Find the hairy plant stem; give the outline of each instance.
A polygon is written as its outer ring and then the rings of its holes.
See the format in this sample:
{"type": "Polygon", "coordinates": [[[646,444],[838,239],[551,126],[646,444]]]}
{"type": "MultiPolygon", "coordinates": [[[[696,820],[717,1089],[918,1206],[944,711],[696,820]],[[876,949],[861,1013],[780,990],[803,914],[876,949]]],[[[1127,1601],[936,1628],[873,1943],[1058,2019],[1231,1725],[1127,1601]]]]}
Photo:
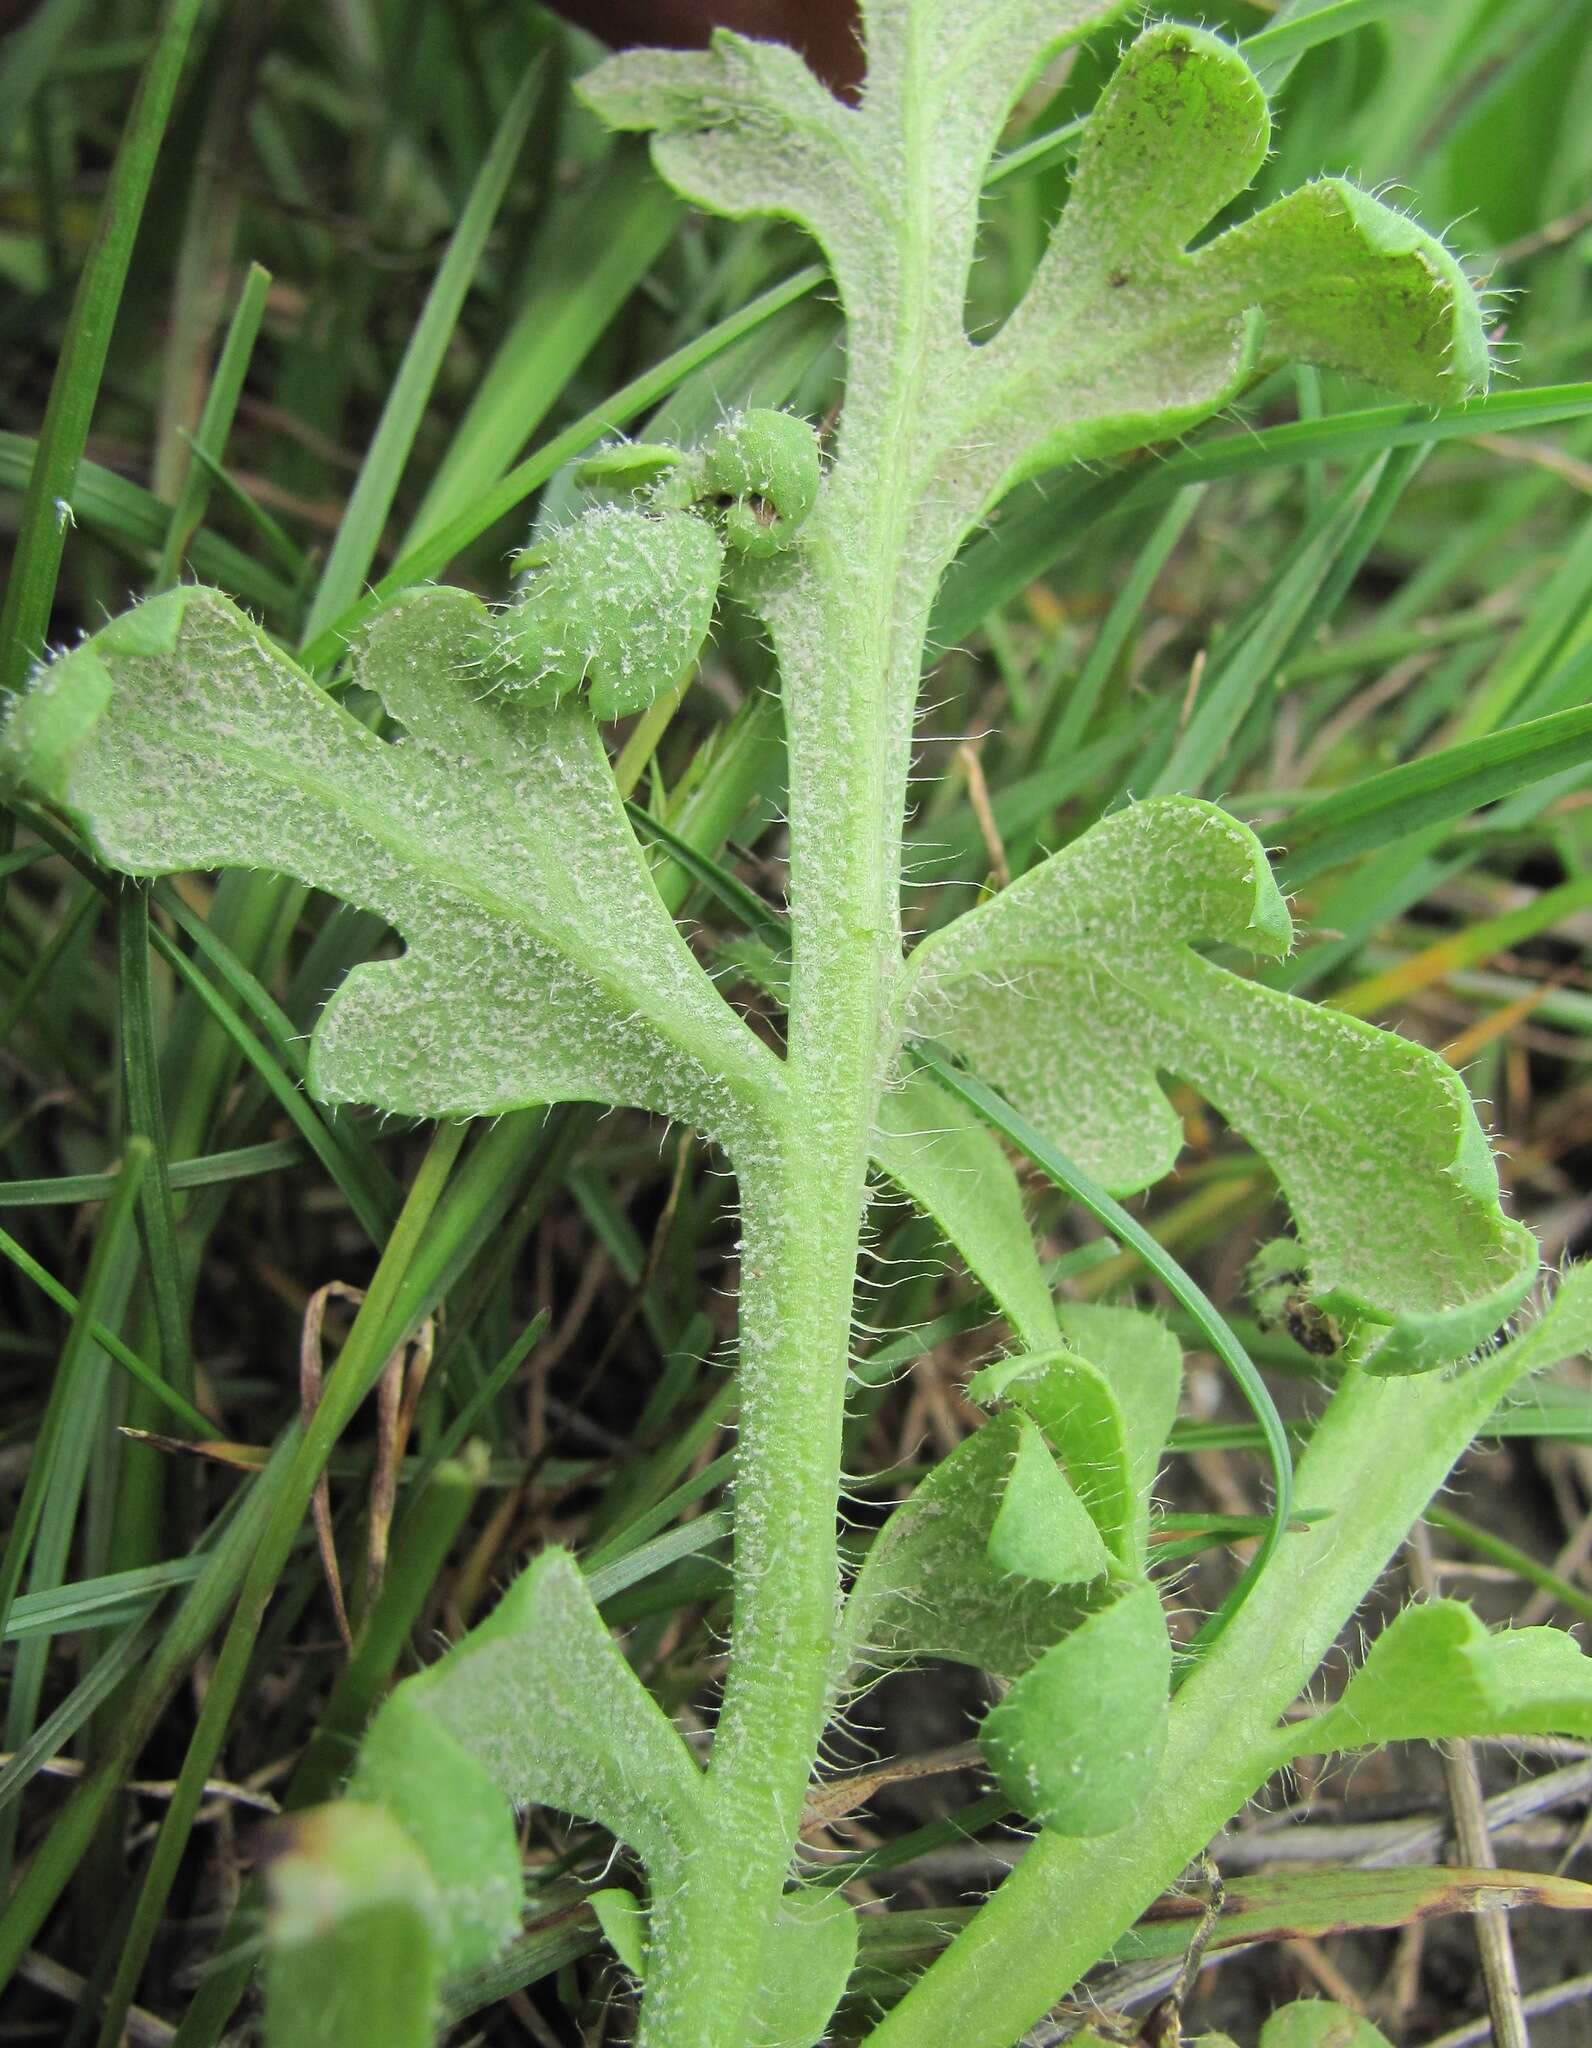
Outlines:
{"type": "MultiPolygon", "coordinates": [[[[877,1102],[898,1048],[892,996],[901,961],[900,852],[911,714],[932,583],[903,566],[909,490],[901,473],[903,437],[857,431],[829,479],[830,512],[842,505],[841,531],[870,535],[863,559],[828,543],[825,517],[765,606],[783,674],[790,767],[792,979],[785,1096],[765,1154],[738,1161],[743,1219],[734,1622],[728,1675],[708,1779],[710,1832],[671,1896],[655,1900],[652,1957],[640,2038],[645,2048],[717,2048],[744,2039],[832,1697],[838,1612],[837,1512],[844,1405],[860,1229],[877,1102]]],[[[910,376],[892,406],[862,407],[862,417],[898,422],[915,397],[910,376]]]]}
{"type": "Polygon", "coordinates": [[[1287,1538],[1229,1628],[1176,1698],[1166,1754],[1130,1828],[1087,1841],[1043,1833],[993,1898],[867,2039],[868,2048],[1011,2048],[1109,1949],[1262,1785],[1283,1759],[1275,1731],[1280,1717],[1306,1686],[1411,1526],[1510,1386],[1518,1370],[1507,1352],[1448,1379],[1377,1380],[1353,1373],[1333,1397],[1297,1474],[1299,1501],[1327,1518],[1287,1538]]]}

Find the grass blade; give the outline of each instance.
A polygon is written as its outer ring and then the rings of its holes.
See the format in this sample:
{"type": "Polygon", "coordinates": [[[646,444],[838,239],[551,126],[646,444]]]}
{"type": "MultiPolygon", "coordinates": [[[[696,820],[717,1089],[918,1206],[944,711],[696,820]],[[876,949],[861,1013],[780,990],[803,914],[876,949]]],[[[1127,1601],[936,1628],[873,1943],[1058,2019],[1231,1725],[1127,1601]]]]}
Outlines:
{"type": "Polygon", "coordinates": [[[0,1639],[7,1633],[11,1608],[22,1577],[49,1483],[55,1444],[64,1410],[71,1403],[81,1362],[96,1340],[99,1313],[114,1256],[122,1241],[152,1157],[152,1147],[142,1138],[130,1139],[114,1191],[101,1218],[81,1296],[72,1305],[72,1327],[52,1382],[51,1395],[30,1459],[22,1497],[0,1561],[0,1639]]]}
{"type": "Polygon", "coordinates": [[[45,646],[72,496],[144,205],[202,0],[171,0],[119,145],[89,256],[73,303],[21,511],[16,551],[0,618],[0,689],[16,690],[45,646]]]}
{"type": "Polygon", "coordinates": [[[173,1620],[140,1669],[139,1681],[115,1718],[113,1740],[51,1826],[0,1916],[0,1987],[7,1985],[87,1850],[111,1799],[115,1796],[179,1681],[191,1668],[235,1598],[272,1513],[282,1497],[300,1439],[296,1426],[287,1432],[183,1600],[173,1620]]]}
{"type": "Polygon", "coordinates": [[[494,481],[531,436],[628,297],[652,267],[681,218],[681,204],[653,173],[642,149],[620,145],[597,180],[555,200],[535,239],[529,272],[532,287],[500,343],[428,489],[406,539],[406,550],[469,508],[485,482],[494,481]]]}
{"type": "Polygon", "coordinates": [[[522,147],[537,96],[543,62],[534,61],[507,107],[435,277],[423,311],[411,335],[341,522],[308,616],[303,637],[312,643],[355,602],[372,564],[418,430],[483,249],[522,147]]]}
{"type": "Polygon", "coordinates": [[[116,900],[116,931],[126,1129],[150,1148],[150,1171],[145,1175],[140,1214],[147,1277],[158,1331],[162,1369],[171,1386],[187,1401],[193,1399],[195,1378],[179,1249],[169,1181],[165,1118],[162,1107],[149,978],[149,893],[146,885],[127,883],[116,900]]]}
{"type": "Polygon", "coordinates": [[[251,264],[213,376],[193,443],[187,474],[171,516],[154,573],[153,588],[158,591],[176,582],[183,557],[205,514],[217,466],[222,458],[265,310],[271,279],[270,273],[257,263],[251,264]]]}
{"type": "Polygon", "coordinates": [[[344,1347],[292,1462],[254,1554],[148,1867],[107,2000],[100,2036],[101,2048],[116,2048],[208,1780],[212,1776],[249,1664],[255,1641],[324,1463],[399,1340],[389,1336],[388,1323],[464,1141],[468,1125],[440,1125],[387,1244],[344,1347]]]}
{"type": "MultiPolygon", "coordinates": [[[[16,1516],[0,1562],[0,1638],[6,1633],[11,1607],[31,1555],[33,1590],[44,1594],[58,1588],[64,1575],[82,1479],[83,1449],[73,1458],[65,1438],[72,1423],[88,1421],[89,1393],[86,1376],[92,1366],[99,1312],[125,1241],[154,1152],[147,1139],[134,1135],[124,1153],[120,1183],[102,1215],[83,1288],[52,1384],[16,1516]]],[[[18,1649],[4,1714],[5,1746],[11,1752],[24,1746],[32,1734],[46,1675],[48,1641],[34,1638],[18,1649]]],[[[0,1890],[8,1884],[16,1837],[18,1811],[13,1805],[0,1814],[0,1890]]]]}
{"type": "MultiPolygon", "coordinates": [[[[94,1321],[91,1331],[93,1341],[142,1388],[151,1394],[180,1421],[184,1429],[199,1437],[211,1434],[211,1423],[101,1321],[94,1321]]],[[[0,1254],[8,1259],[62,1310],[76,1317],[80,1301],[9,1234],[0,1229],[0,1254]]]]}
{"type": "MultiPolygon", "coordinates": [[[[67,500],[72,521],[92,531],[141,564],[161,548],[170,520],[170,510],[142,486],[86,458],[80,461],[67,500]]],[[[243,602],[280,616],[290,611],[295,601],[294,587],[228,540],[201,528],[188,545],[188,559],[196,575],[223,588],[243,602]]],[[[32,437],[8,431],[0,433],[0,487],[26,493],[37,465],[38,444],[32,437]]]]}
{"type": "Polygon", "coordinates": [[[1295,889],[1319,874],[1433,825],[1463,816],[1536,781],[1592,759],[1592,706],[1582,706],[1510,727],[1381,772],[1294,813],[1284,828],[1288,851],[1280,865],[1279,884],[1286,890],[1295,889]]]}

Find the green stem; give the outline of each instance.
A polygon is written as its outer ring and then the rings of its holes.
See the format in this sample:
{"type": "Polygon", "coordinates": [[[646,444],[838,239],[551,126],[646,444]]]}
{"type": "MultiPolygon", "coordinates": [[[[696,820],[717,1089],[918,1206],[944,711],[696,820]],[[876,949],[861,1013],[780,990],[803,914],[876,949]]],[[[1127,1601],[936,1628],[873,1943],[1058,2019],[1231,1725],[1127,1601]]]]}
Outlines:
{"type": "Polygon", "coordinates": [[[1330,1403],[1298,1472],[1298,1498],[1326,1518],[1287,1537],[1245,1604],[1177,1697],[1166,1755],[1130,1829],[1086,1841],[1043,1833],[989,1903],[869,2036],[867,2048],[925,2048],[954,2040],[958,2048],[1009,2048],[1094,1965],[1262,1785],[1280,1761],[1275,1728],[1519,1370],[1507,1353],[1449,1379],[1378,1380],[1351,1374],[1330,1403]],[[1398,1460],[1386,1459],[1388,1443],[1400,1445],[1398,1460]]]}
{"type": "Polygon", "coordinates": [[[785,1098],[762,1157],[738,1159],[743,1216],[734,1620],[730,1664],[709,1775],[710,1831],[689,1867],[654,1898],[653,1962],[642,2019],[641,2048],[716,2048],[745,2038],[768,1938],[788,1875],[804,1798],[832,1701],[838,1598],[837,1501],[859,1235],[878,1096],[896,1054],[893,984],[901,962],[900,849],[910,722],[931,574],[901,568],[911,497],[899,468],[911,435],[894,431],[916,394],[911,378],[883,416],[892,430],[849,450],[830,478],[831,500],[804,546],[802,571],[767,606],[784,685],[790,767],[792,972],[785,1098]],[[828,532],[846,533],[850,546],[830,545],[828,532]]]}
{"type": "Polygon", "coordinates": [[[646,2048],[714,2048],[745,2038],[767,1936],[786,1880],[812,1766],[830,1704],[838,1592],[836,1521],[846,1365],[863,1173],[842,1159],[827,1167],[796,1129],[782,1137],[780,1167],[743,1178],[742,1329],[736,1462],[735,1605],[731,1663],[709,1773],[709,1827],[674,1889],[659,1888],[641,2040],[646,2048]]]}

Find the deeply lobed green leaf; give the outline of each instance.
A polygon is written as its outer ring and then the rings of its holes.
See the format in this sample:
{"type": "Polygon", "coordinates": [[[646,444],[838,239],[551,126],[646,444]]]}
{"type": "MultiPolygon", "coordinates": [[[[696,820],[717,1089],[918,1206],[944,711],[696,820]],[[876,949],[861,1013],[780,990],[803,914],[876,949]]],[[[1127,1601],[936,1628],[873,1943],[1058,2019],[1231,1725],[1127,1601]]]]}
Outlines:
{"type": "Polygon", "coordinates": [[[1408,1607],[1383,1631],[1336,1705],[1289,1728],[1284,1739],[1292,1756],[1330,1753],[1398,1741],[1538,1735],[1592,1738],[1592,1663],[1569,1633],[1549,1626],[1491,1632],[1461,1601],[1437,1600],[1408,1607]]]}
{"type": "Polygon", "coordinates": [[[801,222],[821,244],[846,307],[853,372],[847,408],[862,431],[879,358],[897,344],[887,309],[911,304],[937,405],[916,458],[919,514],[937,549],[948,547],[1019,479],[1062,462],[1111,454],[1184,432],[1227,404],[1268,364],[1294,358],[1359,373],[1423,403],[1449,402],[1486,387],[1489,361],[1475,293],[1452,255],[1411,221],[1343,180],[1319,180],[1192,250],[1211,220],[1248,187],[1268,153],[1271,123],[1263,89],[1239,53],[1210,33],[1171,22],[1149,29],[1131,46],[1089,120],[1066,207],[1025,297],[994,339],[974,345],[961,324],[983,178],[1007,109],[1049,56],[1122,10],[1109,3],[985,0],[969,7],[876,5],[863,9],[869,68],[860,106],[842,107],[789,50],[720,31],[708,53],[631,52],[585,78],[581,91],[612,126],[654,131],[654,162],[683,195],[721,214],[775,213],[801,222]],[[934,211],[931,234],[903,207],[903,196],[934,211]]]}
{"type": "Polygon", "coordinates": [[[1317,1298],[1335,1312],[1363,1317],[1380,1338],[1375,1369],[1406,1371],[1440,1365],[1484,1341],[1518,1302],[1537,1267],[1534,1240],[1500,1211],[1496,1170],[1463,1083],[1437,1056],[1381,1030],[1244,980],[1193,950],[1196,942],[1221,941],[1277,958],[1288,950],[1292,925],[1256,837],[1214,805],[1168,797],[1115,813],[1001,893],[925,941],[910,962],[909,1024],[918,1035],[944,1040],[1115,1193],[1137,1191],[1171,1169],[1181,1145],[1181,1126],[1161,1088],[1162,1070],[1192,1082],[1271,1163],[1294,1211],[1317,1298]]]}
{"type": "Polygon", "coordinates": [[[598,734],[579,705],[532,708],[484,690],[476,668],[487,617],[477,599],[446,589],[415,592],[380,616],[356,659],[356,678],[379,694],[406,736],[386,742],[331,699],[219,593],[185,588],[139,606],[41,671],[0,735],[0,765],[71,815],[109,863],[139,875],[221,866],[272,867],[385,917],[407,942],[402,958],[357,967],[324,1010],[310,1047],[309,1080],[316,1095],[426,1116],[476,1115],[560,1098],[640,1105],[683,1118],[731,1145],[759,1129],[761,1106],[779,1085],[779,1066],[722,1000],[665,911],[623,812],[598,734]]]}

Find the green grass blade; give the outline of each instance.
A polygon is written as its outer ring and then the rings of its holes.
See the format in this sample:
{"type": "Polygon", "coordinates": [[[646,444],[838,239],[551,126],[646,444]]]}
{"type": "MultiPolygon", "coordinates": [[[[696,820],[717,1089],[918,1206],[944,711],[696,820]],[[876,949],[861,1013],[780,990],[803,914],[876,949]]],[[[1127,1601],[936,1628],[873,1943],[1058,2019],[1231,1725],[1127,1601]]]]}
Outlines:
{"type": "Polygon", "coordinates": [[[1592,759],[1592,706],[1580,706],[1450,747],[1371,776],[1292,814],[1283,831],[1288,850],[1279,869],[1280,886],[1290,891],[1323,872],[1436,824],[1467,815],[1488,803],[1592,759]]]}
{"type": "MultiPolygon", "coordinates": [[[[149,490],[86,458],[79,463],[67,501],[73,522],[94,532],[142,565],[162,546],[171,513],[149,490]]],[[[224,538],[201,529],[189,544],[188,557],[195,574],[244,602],[274,614],[284,614],[294,605],[294,587],[224,538]]],[[[26,493],[37,464],[37,444],[32,437],[0,431],[0,487],[26,493]]],[[[299,559],[298,551],[287,543],[292,558],[299,559]]]]}
{"type": "Polygon", "coordinates": [[[20,23],[0,46],[0,147],[9,141],[13,128],[33,103],[73,37],[86,10],[86,0],[47,0],[27,18],[19,12],[7,18],[20,23]]]}
{"type": "Polygon", "coordinates": [[[115,903],[125,1116],[127,1131],[150,1146],[151,1164],[144,1181],[140,1215],[147,1281],[154,1307],[164,1377],[185,1400],[193,1399],[195,1380],[184,1285],[168,1171],[166,1123],[162,1106],[149,976],[149,892],[146,885],[125,881],[115,903]]]}
{"type": "Polygon", "coordinates": [[[13,1032],[30,1012],[37,997],[97,906],[95,891],[88,887],[76,900],[61,919],[50,939],[41,949],[0,1018],[0,1048],[8,1045],[13,1032]]]}
{"type": "Polygon", "coordinates": [[[1257,602],[1248,623],[1213,660],[1201,684],[1197,706],[1149,794],[1203,793],[1218,765],[1224,763],[1231,740],[1259,694],[1285,664],[1290,652],[1302,642],[1320,596],[1340,559],[1352,551],[1365,514],[1377,503],[1384,457],[1373,457],[1357,465],[1289,552],[1257,602]]]}
{"type": "MultiPolygon", "coordinates": [[[[259,1177],[302,1164],[308,1155],[304,1146],[292,1139],[281,1139],[220,1152],[195,1159],[169,1162],[169,1180],[173,1191],[203,1188],[259,1177]]],[[[114,1189],[117,1177],[113,1171],[4,1182],[0,1182],[0,1208],[21,1207],[72,1206],[105,1199],[114,1189]]]]}
{"type": "Polygon", "coordinates": [[[12,1604],[18,1591],[49,1486],[55,1444],[64,1412],[72,1401],[82,1363],[96,1341],[99,1314],[113,1262],[133,1213],[153,1152],[146,1139],[130,1139],[114,1191],[101,1218],[82,1292],[72,1307],[71,1328],[51,1385],[51,1393],[29,1462],[22,1496],[0,1560],[0,1638],[7,1633],[12,1604]]]}
{"type": "Polygon", "coordinates": [[[207,1783],[214,1770],[249,1664],[257,1635],[324,1463],[406,1329],[392,1333],[388,1326],[469,1127],[463,1124],[439,1126],[386,1246],[339,1359],[327,1379],[321,1401],[298,1446],[282,1492],[261,1535],[148,1866],[107,2000],[100,2035],[101,2048],[116,2048],[207,1783]]]}
{"type": "Polygon", "coordinates": [[[62,1753],[77,1734],[148,1655],[157,1634],[153,1626],[128,1626],[100,1656],[0,1769],[0,1810],[9,1806],[18,1799],[43,1765],[62,1753]]]}
{"type": "Polygon", "coordinates": [[[1558,566],[1534,602],[1523,630],[1506,646],[1485,683],[1467,705],[1454,734],[1463,741],[1493,730],[1519,705],[1529,709],[1537,685],[1557,667],[1585,652],[1592,641],[1592,609],[1586,598],[1592,583],[1592,512],[1583,517],[1558,566]]]}
{"type": "MultiPolygon", "coordinates": [[[[210,1435],[212,1427],[208,1420],[102,1322],[94,1321],[91,1331],[93,1341],[141,1387],[154,1396],[182,1425],[185,1430],[197,1436],[210,1435]]],[[[8,1233],[0,1229],[0,1254],[7,1258],[53,1302],[71,1316],[77,1315],[80,1301],[8,1233]]]]}
{"type": "Polygon", "coordinates": [[[293,1078],[287,1074],[209,979],[162,932],[150,933],[157,952],[171,965],[255,1071],[348,1200],[371,1241],[380,1242],[390,1214],[381,1198],[365,1184],[364,1177],[351,1168],[345,1150],[293,1078]]]}
{"type": "Polygon", "coordinates": [[[597,179],[555,199],[538,231],[528,270],[531,287],[503,336],[415,516],[405,542],[405,552],[468,509],[484,484],[495,482],[527,442],[625,302],[652,267],[681,219],[682,205],[651,171],[645,151],[620,143],[597,179]]]}
{"type": "Polygon", "coordinates": [[[153,589],[165,589],[177,580],[183,556],[205,515],[216,468],[222,458],[262,321],[272,275],[257,263],[251,264],[213,376],[192,445],[193,457],[171,516],[153,576],[153,589]]]}
{"type": "Polygon", "coordinates": [[[1510,1572],[1548,1595],[1559,1607],[1585,1621],[1592,1621],[1592,1595],[1530,1554],[1478,1524],[1439,1504],[1427,1508],[1424,1520],[1434,1528],[1442,1530],[1469,1551],[1510,1572]]]}
{"type": "Polygon", "coordinates": [[[51,1825],[0,1917],[0,1987],[7,1985],[85,1854],[104,1815],[180,1680],[191,1668],[233,1602],[271,1516],[283,1497],[301,1438],[296,1426],[288,1431],[207,1560],[205,1570],[187,1592],[171,1622],[141,1667],[129,1697],[116,1713],[113,1740],[51,1825]]]}
{"type": "Polygon", "coordinates": [[[1196,486],[1177,493],[1135,556],[1132,569],[1104,619],[1074,684],[1068,693],[1064,711],[1040,752],[1040,765],[1054,766],[1076,753],[1106,683],[1138,621],[1164,566],[1200,505],[1204,488],[1196,486]]]}
{"type": "MultiPolygon", "coordinates": [[[[88,1376],[94,1370],[95,1330],[154,1152],[147,1139],[134,1135],[124,1151],[121,1182],[102,1215],[83,1288],[52,1384],[16,1515],[0,1564],[0,1638],[5,1634],[12,1604],[31,1556],[32,1591],[46,1593],[58,1587],[64,1577],[85,1467],[87,1446],[81,1433],[93,1424],[95,1408],[88,1376]]],[[[20,1750],[32,1736],[46,1677],[48,1641],[36,1638],[19,1647],[11,1677],[4,1718],[5,1748],[20,1750]]],[[[0,1814],[0,1889],[8,1886],[16,1839],[17,1811],[14,1805],[0,1814]]]]}
{"type": "Polygon", "coordinates": [[[15,555],[0,616],[0,689],[16,690],[44,649],[77,471],[81,461],[139,225],[201,0],[171,0],[117,151],[93,243],[73,303],[22,507],[15,555]]]}
{"type": "Polygon", "coordinates": [[[1475,435],[1523,431],[1592,415],[1592,383],[1584,382],[1489,394],[1437,412],[1410,405],[1379,406],[1235,434],[1222,434],[1169,455],[1149,469],[1141,463],[1086,481],[1067,475],[1019,487],[1004,504],[997,526],[965,547],[947,578],[936,607],[930,645],[960,644],[992,610],[1045,574],[1082,533],[1110,512],[1130,518],[1185,485],[1328,461],[1347,461],[1407,446],[1424,446],[1475,435]]]}
{"type": "Polygon", "coordinates": [[[1497,391],[1452,405],[1437,413],[1411,404],[1380,406],[1284,424],[1251,433],[1221,436],[1168,457],[1138,489],[1156,494],[1188,482],[1251,474],[1310,461],[1341,461],[1398,447],[1424,446],[1477,435],[1525,431],[1592,415],[1592,381],[1508,391],[1497,391]]]}
{"type": "Polygon", "coordinates": [[[415,1487],[424,1487],[444,1461],[454,1458],[505,1390],[549,1326],[550,1314],[545,1309],[532,1318],[496,1365],[488,1372],[475,1392],[420,1462],[412,1482],[415,1487]]]}
{"type": "Polygon", "coordinates": [[[5,1640],[75,1631],[89,1625],[102,1626],[115,1619],[136,1618],[164,1593],[199,1576],[203,1560],[191,1557],[80,1581],[37,1593],[21,1594],[14,1599],[3,1630],[5,1640]]]}
{"type": "Polygon", "coordinates": [[[687,876],[722,903],[747,929],[759,933],[780,951],[789,949],[789,923],[779,911],[710,857],[699,852],[682,836],[634,802],[626,802],[626,812],[638,834],[662,847],[687,876]]]}
{"type": "Polygon", "coordinates": [[[507,107],[435,277],[423,311],[411,335],[339,527],[306,623],[304,638],[312,643],[357,600],[375,556],[418,430],[488,236],[520,154],[535,103],[543,64],[540,58],[532,64],[507,107]]]}
{"type": "MultiPolygon", "coordinates": [[[[469,1457],[462,1462],[440,1464],[400,1523],[387,1578],[355,1647],[316,1723],[315,1732],[292,1777],[284,1804],[291,1811],[331,1797],[352,1763],[358,1737],[408,1643],[425,1602],[479,1490],[485,1470],[484,1458],[469,1457]]],[[[217,1956],[182,2021],[177,2038],[182,2048],[209,2048],[220,2036],[247,1986],[257,1959],[256,1947],[246,1938],[262,1906],[259,1880],[253,1880],[236,1906],[217,1956]]]]}
{"type": "Polygon", "coordinates": [[[1269,95],[1275,94],[1301,58],[1312,49],[1396,14],[1410,0],[1327,0],[1324,4],[1244,38],[1241,47],[1269,95]]]}

